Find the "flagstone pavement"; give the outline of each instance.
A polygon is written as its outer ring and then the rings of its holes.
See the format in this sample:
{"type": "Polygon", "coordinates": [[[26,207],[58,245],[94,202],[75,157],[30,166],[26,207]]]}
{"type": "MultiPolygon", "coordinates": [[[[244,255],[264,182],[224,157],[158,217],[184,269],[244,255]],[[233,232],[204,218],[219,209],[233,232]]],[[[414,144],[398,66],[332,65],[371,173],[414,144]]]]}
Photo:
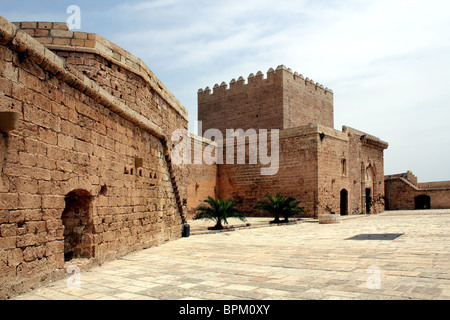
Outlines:
{"type": "MultiPolygon", "coordinates": [[[[52,283],[16,297],[17,300],[49,299],[54,300],[121,300],[170,300],[187,299],[224,300],[266,300],[355,299],[361,300],[388,299],[413,299],[417,300],[450,299],[450,210],[429,210],[425,211],[391,211],[380,214],[343,218],[339,224],[319,224],[310,220],[291,225],[242,229],[236,231],[205,234],[196,234],[152,248],[133,253],[79,274],[79,283],[72,277],[52,283]],[[390,240],[385,234],[395,234],[397,238],[390,240]],[[351,238],[361,234],[370,235],[351,238]]],[[[207,226],[199,222],[192,222],[192,230],[198,230],[207,226]]],[[[255,219],[256,224],[267,222],[262,219],[255,219]]]]}

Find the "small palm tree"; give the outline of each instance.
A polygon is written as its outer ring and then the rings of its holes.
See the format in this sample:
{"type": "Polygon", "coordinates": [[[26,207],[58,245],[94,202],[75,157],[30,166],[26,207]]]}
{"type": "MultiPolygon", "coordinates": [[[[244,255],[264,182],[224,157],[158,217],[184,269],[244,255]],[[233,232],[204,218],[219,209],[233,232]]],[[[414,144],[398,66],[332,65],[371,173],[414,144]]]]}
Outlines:
{"type": "Polygon", "coordinates": [[[210,229],[215,230],[220,230],[224,228],[222,223],[228,224],[227,218],[237,218],[242,221],[246,221],[244,214],[235,207],[240,204],[240,203],[231,198],[226,200],[220,199],[216,200],[209,196],[204,202],[207,203],[199,206],[196,209],[197,215],[192,219],[196,220],[203,219],[208,219],[212,220],[216,222],[215,226],[210,229]]]}
{"type": "Polygon", "coordinates": [[[295,216],[304,212],[304,207],[299,207],[300,201],[296,201],[295,198],[291,197],[284,196],[278,193],[275,197],[268,194],[266,196],[267,199],[258,202],[255,208],[260,211],[270,213],[275,219],[270,223],[280,223],[280,217],[284,217],[284,222],[288,222],[289,217],[295,216]]]}

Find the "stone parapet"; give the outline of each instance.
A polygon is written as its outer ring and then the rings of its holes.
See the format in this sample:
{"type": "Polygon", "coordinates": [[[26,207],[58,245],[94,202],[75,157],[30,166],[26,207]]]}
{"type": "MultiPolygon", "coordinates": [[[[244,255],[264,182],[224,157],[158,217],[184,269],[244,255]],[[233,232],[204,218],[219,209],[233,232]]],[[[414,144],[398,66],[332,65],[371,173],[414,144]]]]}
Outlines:
{"type": "Polygon", "coordinates": [[[29,35],[34,38],[51,51],[82,52],[96,54],[130,71],[135,73],[144,79],[150,87],[154,90],[177,112],[187,121],[188,117],[187,111],[181,104],[165,86],[145,64],[137,57],[128,52],[122,48],[95,33],[91,33],[72,31],[69,30],[66,23],[50,22],[14,22],[15,25],[29,35]]]}
{"type": "Polygon", "coordinates": [[[233,94],[235,90],[243,90],[247,86],[264,86],[269,83],[272,83],[274,78],[284,76],[292,77],[299,85],[313,89],[318,92],[324,94],[333,94],[332,90],[313,80],[305,77],[297,72],[292,72],[291,68],[287,68],[283,65],[279,65],[276,69],[271,68],[267,71],[265,79],[263,74],[260,70],[256,74],[252,73],[247,77],[247,84],[245,81],[244,77],[240,76],[237,80],[234,78],[227,84],[225,81],[220,84],[214,84],[212,91],[210,87],[198,89],[198,93],[199,99],[208,99],[211,95],[233,94]]]}

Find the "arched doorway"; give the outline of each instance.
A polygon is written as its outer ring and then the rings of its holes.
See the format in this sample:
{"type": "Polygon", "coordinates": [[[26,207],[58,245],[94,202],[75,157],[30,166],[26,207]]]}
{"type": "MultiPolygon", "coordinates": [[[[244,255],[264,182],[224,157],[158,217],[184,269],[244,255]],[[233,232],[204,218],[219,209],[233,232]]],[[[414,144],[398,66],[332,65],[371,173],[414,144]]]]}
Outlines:
{"type": "Polygon", "coordinates": [[[414,198],[415,209],[417,210],[426,209],[431,209],[431,200],[430,196],[426,195],[421,195],[414,198]]]}
{"type": "Polygon", "coordinates": [[[371,213],[372,205],[372,189],[368,188],[367,187],[365,191],[366,207],[366,213],[369,214],[371,213]]]}
{"type": "Polygon", "coordinates": [[[74,190],[66,195],[65,200],[66,205],[61,217],[64,228],[64,258],[66,262],[77,258],[92,258],[94,255],[92,234],[93,230],[92,221],[92,197],[88,191],[84,190],[74,190]]]}
{"type": "Polygon", "coordinates": [[[342,189],[340,193],[340,214],[343,215],[348,215],[348,192],[346,189],[342,189]]]}
{"type": "Polygon", "coordinates": [[[374,167],[371,164],[366,168],[365,173],[365,182],[364,184],[365,188],[363,188],[363,208],[365,208],[365,212],[368,214],[372,213],[373,205],[373,197],[376,193],[376,171],[374,167]]]}

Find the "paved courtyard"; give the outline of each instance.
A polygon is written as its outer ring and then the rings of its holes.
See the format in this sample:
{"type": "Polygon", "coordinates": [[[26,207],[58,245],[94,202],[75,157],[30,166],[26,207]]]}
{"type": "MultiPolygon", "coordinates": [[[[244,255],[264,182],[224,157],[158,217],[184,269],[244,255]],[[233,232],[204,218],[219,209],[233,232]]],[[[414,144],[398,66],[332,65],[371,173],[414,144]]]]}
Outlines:
{"type": "MultiPolygon", "coordinates": [[[[450,299],[450,210],[431,210],[427,211],[392,211],[377,215],[344,218],[339,224],[320,225],[315,221],[277,227],[265,227],[209,234],[200,234],[134,253],[79,274],[81,282],[62,280],[22,295],[15,299],[138,299],[174,300],[179,299],[239,300],[361,299],[450,299]]],[[[193,222],[192,229],[203,227],[201,223],[193,222]]]]}

